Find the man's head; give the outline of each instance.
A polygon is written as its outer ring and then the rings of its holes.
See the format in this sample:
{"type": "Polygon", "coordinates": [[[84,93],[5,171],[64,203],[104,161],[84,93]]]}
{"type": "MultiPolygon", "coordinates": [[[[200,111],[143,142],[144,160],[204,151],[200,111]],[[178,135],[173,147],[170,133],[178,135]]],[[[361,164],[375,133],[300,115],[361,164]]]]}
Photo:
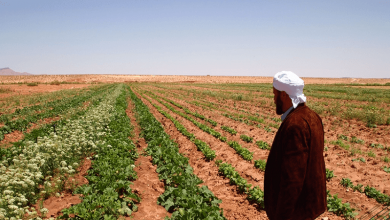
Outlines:
{"type": "Polygon", "coordinates": [[[276,106],[276,113],[279,115],[283,114],[285,112],[293,105],[292,102],[292,101],[289,96],[285,91],[280,91],[274,88],[273,87],[274,98],[274,102],[276,106]]]}
{"type": "Polygon", "coordinates": [[[273,79],[274,101],[276,105],[276,111],[278,115],[282,114],[288,110],[292,105],[295,109],[298,105],[298,104],[306,102],[306,98],[303,93],[304,81],[291,71],[283,71],[276,74],[273,79]]]}

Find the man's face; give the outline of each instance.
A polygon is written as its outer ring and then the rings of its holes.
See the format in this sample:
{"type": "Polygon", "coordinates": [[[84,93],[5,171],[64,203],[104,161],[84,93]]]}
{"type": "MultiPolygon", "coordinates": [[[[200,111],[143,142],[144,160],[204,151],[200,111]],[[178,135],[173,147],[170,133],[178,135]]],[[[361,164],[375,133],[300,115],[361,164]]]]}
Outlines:
{"type": "Polygon", "coordinates": [[[281,93],[283,93],[279,91],[274,88],[273,87],[274,98],[274,102],[276,106],[276,112],[278,115],[282,115],[284,113],[283,108],[283,102],[281,93]]]}

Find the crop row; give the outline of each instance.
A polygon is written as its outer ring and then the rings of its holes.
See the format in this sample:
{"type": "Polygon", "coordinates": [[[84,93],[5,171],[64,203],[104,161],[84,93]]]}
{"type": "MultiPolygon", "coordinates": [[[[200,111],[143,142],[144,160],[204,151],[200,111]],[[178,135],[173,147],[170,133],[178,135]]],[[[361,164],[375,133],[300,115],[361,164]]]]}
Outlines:
{"type": "MultiPolygon", "coordinates": [[[[244,123],[251,126],[256,126],[259,128],[263,127],[260,125],[265,123],[263,119],[256,116],[250,115],[251,113],[245,111],[248,115],[236,114],[238,113],[233,113],[225,109],[217,108],[212,108],[217,110],[225,112],[226,113],[221,113],[221,115],[236,121],[244,123]],[[235,116],[231,115],[233,114],[237,116],[235,116]]],[[[208,119],[204,116],[199,114],[198,113],[189,111],[188,108],[185,107],[171,100],[164,97],[159,97],[154,95],[152,92],[148,91],[148,94],[151,94],[156,97],[163,99],[168,102],[184,110],[188,114],[190,114],[203,120],[205,120],[204,118],[214,126],[218,123],[210,119],[208,119]]],[[[270,123],[268,125],[264,125],[264,130],[268,132],[273,132],[273,131],[270,127],[270,126],[276,128],[276,130],[279,126],[278,124],[270,123]]],[[[280,119],[271,118],[275,121],[280,123],[280,119]]],[[[195,101],[195,105],[199,106],[199,103],[195,101]]],[[[233,109],[239,110],[237,108],[233,107],[233,109]]],[[[210,103],[210,105],[214,104],[215,103],[210,103]]],[[[194,104],[189,102],[188,102],[190,104],[194,104]]]]}
{"type": "MultiPolygon", "coordinates": [[[[337,195],[332,196],[328,193],[328,210],[334,212],[339,215],[343,215],[347,218],[351,218],[357,214],[353,212],[354,210],[349,205],[348,203],[342,203],[341,199],[338,198],[337,195]]],[[[235,148],[237,152],[247,160],[252,160],[252,155],[241,152],[243,148],[236,142],[228,141],[228,143],[231,147],[235,148]]],[[[234,174],[237,178],[232,182],[236,185],[238,185],[241,190],[244,189],[247,183],[245,179],[239,177],[238,173],[234,174]]],[[[255,167],[259,169],[265,171],[266,161],[262,160],[256,160],[255,163],[255,167]]],[[[261,141],[257,141],[256,143],[260,148],[265,149],[270,149],[269,145],[265,142],[261,141]]],[[[333,176],[334,178],[333,171],[326,169],[326,175],[328,182],[333,176]]],[[[228,173],[233,173],[234,168],[230,164],[229,168],[222,168],[229,170],[228,173]]],[[[246,136],[241,138],[246,140],[248,143],[253,141],[250,137],[246,136]]],[[[155,98],[159,102],[171,110],[174,109],[167,104],[165,104],[161,101],[160,101],[155,98]]],[[[256,195],[261,195],[261,193],[257,193],[256,195]]],[[[172,111],[176,113],[178,111],[172,111]]],[[[224,171],[219,171],[222,173],[224,171]]],[[[262,197],[257,197],[260,198],[262,197]]]]}
{"type": "Polygon", "coordinates": [[[152,102],[146,97],[142,97],[147,100],[164,116],[172,121],[177,129],[192,142],[196,145],[199,150],[204,154],[206,159],[208,160],[212,160],[216,157],[215,152],[216,151],[211,150],[210,146],[206,143],[196,138],[196,136],[192,133],[191,133],[178,121],[168,113],[163,110],[152,102]]]}
{"type": "Polygon", "coordinates": [[[230,180],[230,183],[237,186],[240,192],[247,194],[247,199],[260,205],[260,208],[264,208],[264,193],[260,188],[259,186],[251,187],[251,184],[248,184],[246,179],[242,178],[237,171],[235,171],[234,167],[231,165],[227,163],[222,163],[222,161],[217,159],[216,163],[219,168],[219,172],[230,180]]]}
{"type": "MultiPolygon", "coordinates": [[[[203,107],[206,106],[212,111],[215,110],[222,111],[221,115],[234,120],[237,121],[244,123],[248,125],[255,126],[261,128],[261,124],[265,124],[265,122],[263,118],[259,118],[260,115],[257,113],[253,114],[247,111],[230,106],[222,106],[227,108],[232,109],[246,113],[245,115],[232,112],[229,111],[214,103],[205,101],[206,100],[201,100],[206,103],[201,103],[196,101],[190,102],[187,101],[187,103],[194,105],[203,107]]],[[[269,132],[273,132],[272,131],[269,127],[275,127],[276,129],[280,126],[278,124],[270,123],[268,125],[264,125],[264,129],[269,132]]],[[[186,108],[182,106],[169,99],[162,97],[160,97],[166,101],[171,103],[177,106],[177,107],[185,109],[186,108]]],[[[281,119],[272,118],[272,120],[279,123],[281,119]]]]}
{"type": "MultiPolygon", "coordinates": [[[[157,97],[163,99],[168,102],[182,109],[188,114],[192,115],[202,120],[209,122],[211,125],[216,126],[217,126],[217,122],[216,122],[213,120],[208,118],[203,115],[196,112],[193,112],[191,111],[187,108],[175,102],[164,97],[160,97],[156,96],[157,97]]],[[[151,92],[148,92],[154,95],[156,95],[151,92]]]]}
{"type": "Polygon", "coordinates": [[[166,134],[163,127],[156,119],[145,104],[130,90],[131,98],[134,104],[140,126],[142,130],[142,134],[148,144],[147,151],[153,158],[153,164],[157,165],[157,171],[159,174],[159,178],[163,180],[165,184],[165,191],[158,199],[158,204],[164,206],[167,211],[172,212],[171,219],[225,219],[222,210],[218,207],[220,202],[206,186],[199,187],[198,184],[203,182],[193,173],[193,169],[188,162],[188,158],[179,153],[179,149],[176,143],[170,139],[168,134],[166,134]]]}
{"type": "Polygon", "coordinates": [[[164,97],[158,96],[153,93],[150,91],[146,91],[146,93],[147,93],[153,97],[160,99],[162,99],[169,103],[170,103],[175,106],[179,108],[184,110],[187,114],[191,115],[200,119],[208,122],[213,126],[217,126],[217,122],[216,122],[213,120],[208,118],[203,115],[198,113],[199,112],[193,112],[191,111],[187,108],[177,103],[172,100],[168,99],[164,97]]]}
{"type": "Polygon", "coordinates": [[[168,104],[160,100],[156,97],[153,97],[154,99],[162,104],[173,112],[185,118],[190,121],[202,130],[210,134],[216,138],[224,142],[228,141],[227,140],[227,138],[220,133],[211,128],[205,124],[203,124],[197,121],[191,117],[186,114],[179,111],[178,111],[168,104]]]}
{"type": "MultiPolygon", "coordinates": [[[[254,153],[250,151],[246,148],[242,147],[238,142],[234,141],[227,141],[228,145],[234,149],[242,158],[248,161],[250,161],[253,159],[253,155],[254,153]]],[[[203,129],[199,126],[197,125],[200,124],[200,123],[190,117],[189,116],[177,111],[168,104],[161,101],[156,98],[155,99],[168,108],[175,113],[177,113],[185,118],[190,121],[197,126],[208,133],[209,129],[214,130],[210,128],[208,129],[203,129]]],[[[241,135],[241,138],[246,141],[248,142],[253,140],[254,139],[244,135],[241,135]]],[[[259,141],[256,143],[260,143],[263,146],[268,146],[267,142],[259,141]]],[[[144,95],[143,97],[148,100],[144,95]]],[[[206,126],[208,125],[204,125],[202,126],[206,126]]],[[[152,102],[151,103],[155,106],[152,102]]],[[[160,107],[155,107],[158,108],[160,107]]]]}
{"type": "Polygon", "coordinates": [[[138,155],[135,150],[135,146],[129,138],[132,130],[130,120],[127,116],[125,111],[127,107],[127,90],[123,90],[114,103],[109,103],[115,106],[111,113],[110,123],[108,125],[106,135],[102,136],[104,143],[100,144],[94,153],[92,164],[92,168],[86,177],[90,183],[75,190],[75,193],[82,194],[82,202],[62,211],[63,213],[62,219],[71,219],[73,213],[75,219],[101,219],[104,215],[104,219],[117,219],[121,216],[130,216],[132,212],[137,210],[136,203],[140,202],[140,198],[137,194],[133,193],[130,186],[137,177],[134,167],[134,162],[138,155]]]}
{"type": "MultiPolygon", "coordinates": [[[[38,111],[44,111],[48,109],[52,108],[62,103],[66,103],[73,99],[74,99],[75,96],[71,97],[69,97],[55,100],[47,102],[46,100],[40,100],[40,104],[30,106],[26,106],[22,108],[18,108],[12,113],[6,114],[2,114],[0,117],[0,122],[5,122],[10,121],[14,118],[19,116],[23,116],[24,117],[33,114],[38,111]]],[[[97,87],[93,88],[93,91],[99,91],[106,90],[108,86],[99,86],[101,87],[97,87]]],[[[78,92],[80,93],[76,95],[78,96],[83,96],[87,94],[88,94],[88,89],[84,89],[78,92]]]]}
{"type": "MultiPolygon", "coordinates": [[[[91,86],[87,88],[83,89],[65,89],[52,92],[44,93],[36,93],[29,95],[24,95],[16,94],[16,92],[12,95],[4,98],[0,98],[0,111],[4,114],[9,114],[15,111],[15,107],[17,110],[26,106],[30,106],[39,105],[44,102],[52,102],[50,101],[65,99],[76,95],[81,94],[92,88],[93,89],[97,88],[102,86],[100,85],[97,86],[91,86]]],[[[9,91],[12,92],[12,90],[9,91]]],[[[102,85],[105,86],[107,85],[102,85]]]]}
{"type": "MultiPolygon", "coordinates": [[[[151,92],[149,90],[148,94],[151,94],[153,98],[154,96],[156,99],[156,100],[163,104],[172,111],[172,107],[169,107],[162,102],[157,99],[159,98],[163,99],[166,101],[182,109],[184,109],[187,114],[193,115],[203,120],[204,120],[205,116],[201,115],[202,116],[196,116],[200,114],[189,111],[188,109],[173,101],[163,97],[159,97],[155,95],[151,92]]],[[[237,130],[236,132],[234,129],[227,126],[221,126],[221,129],[226,131],[233,135],[237,134],[237,130]]],[[[269,149],[269,148],[268,144],[262,141],[259,141],[255,143],[258,144],[261,149],[269,149]]],[[[252,142],[253,140],[253,138],[245,135],[241,135],[240,138],[244,141],[248,143],[252,142]]],[[[210,122],[213,126],[217,125],[217,122],[213,121],[211,122],[213,123],[210,122]]]]}
{"type": "MultiPolygon", "coordinates": [[[[352,218],[358,213],[355,213],[353,207],[352,209],[348,203],[342,203],[341,199],[338,198],[337,195],[330,195],[328,191],[328,199],[327,197],[328,207],[329,211],[336,213],[338,215],[343,215],[345,218],[350,219],[348,218],[352,218]]],[[[261,170],[264,170],[266,165],[266,161],[262,160],[259,160],[255,161],[255,167],[261,170]]],[[[233,181],[236,185],[239,184],[241,185],[241,188],[245,188],[245,184],[247,184],[246,180],[241,178],[238,178],[236,175],[237,179],[233,181]]],[[[257,141],[256,143],[260,148],[265,149],[270,149],[269,145],[265,142],[261,141],[257,141]]],[[[334,177],[333,171],[327,169],[326,172],[326,176],[328,181],[333,177],[334,177]]],[[[240,139],[244,139],[248,142],[251,142],[250,137],[246,136],[247,137],[243,137],[240,139]]],[[[231,165],[228,169],[231,174],[230,170],[234,170],[234,169],[231,165]]],[[[251,160],[250,155],[246,158],[251,160]]],[[[234,144],[231,142],[227,142],[231,145],[234,144]]],[[[163,104],[165,104],[158,100],[156,100],[163,104]]],[[[258,193],[259,195],[262,193],[258,193]]],[[[164,106],[168,107],[167,105],[164,106]]],[[[223,174],[223,171],[219,171],[222,172],[223,174]]]]}
{"type": "MultiPolygon", "coordinates": [[[[215,137],[224,142],[226,142],[227,138],[223,136],[218,132],[204,124],[198,122],[189,116],[183,113],[176,110],[171,106],[169,104],[165,103],[162,101],[155,98],[156,100],[165,106],[173,112],[176,113],[190,121],[202,130],[210,134],[215,137]]],[[[234,149],[240,156],[246,160],[251,161],[253,158],[253,152],[251,152],[247,149],[241,146],[238,142],[234,141],[228,141],[228,145],[234,149]]]]}
{"type": "Polygon", "coordinates": [[[86,101],[92,97],[98,95],[106,90],[99,90],[95,91],[89,93],[84,96],[79,96],[73,97],[63,102],[59,102],[54,105],[49,109],[41,113],[26,116],[26,117],[15,120],[5,122],[4,126],[0,128],[0,140],[4,140],[4,134],[10,133],[15,130],[24,131],[33,123],[41,119],[57,116],[58,114],[66,112],[71,108],[79,106],[86,101]]]}
{"type": "MultiPolygon", "coordinates": [[[[264,124],[265,122],[263,118],[259,118],[260,115],[257,113],[254,115],[250,112],[237,108],[234,106],[227,106],[219,104],[213,103],[215,102],[210,102],[203,100],[202,99],[202,103],[195,101],[189,104],[194,104],[198,106],[206,106],[209,108],[220,111],[224,112],[226,113],[221,113],[225,116],[232,119],[245,123],[249,125],[255,125],[264,124]],[[232,112],[229,111],[225,108],[232,109],[233,109],[237,111],[242,111],[240,112],[247,113],[245,115],[232,112]]],[[[269,123],[269,126],[277,128],[280,126],[277,124],[269,123]]],[[[273,121],[280,122],[280,120],[276,119],[273,121]]]]}
{"type": "MultiPolygon", "coordinates": [[[[153,95],[153,97],[161,98],[170,103],[182,109],[188,109],[175,102],[166,98],[162,97],[155,96],[152,92],[148,92],[148,93],[153,95]]],[[[269,144],[263,141],[257,141],[256,144],[260,147],[258,148],[268,150],[270,149],[269,144]]],[[[237,134],[237,130],[236,132],[234,129],[227,126],[221,126],[221,129],[228,132],[233,135],[237,134]]],[[[248,143],[252,142],[253,140],[253,138],[245,135],[241,135],[240,138],[244,141],[248,143]]],[[[188,114],[194,115],[194,112],[190,112],[186,111],[187,115],[188,114]]],[[[206,117],[202,115],[202,117],[197,117],[203,120],[202,118],[206,118],[206,117]]],[[[165,104],[157,99],[156,100],[163,104],[165,104]]],[[[166,105],[165,106],[171,110],[173,110],[166,105]]],[[[243,120],[244,119],[240,118],[242,120],[238,120],[242,122],[243,120]]],[[[278,118],[277,120],[276,118],[275,121],[279,122],[278,118]]],[[[270,129],[266,130],[267,131],[271,131],[270,129]]],[[[214,123],[217,124],[217,122],[214,123]]]]}
{"type": "Polygon", "coordinates": [[[342,178],[340,182],[341,185],[347,188],[351,188],[354,191],[358,191],[365,194],[368,198],[373,198],[378,202],[387,206],[389,206],[390,204],[390,196],[387,195],[382,193],[378,190],[373,187],[368,186],[368,185],[363,188],[363,185],[361,184],[354,185],[350,179],[346,178],[342,178]]]}
{"type": "Polygon", "coordinates": [[[112,89],[111,89],[92,97],[88,100],[92,103],[86,108],[74,108],[70,109],[69,108],[65,115],[61,115],[61,119],[52,123],[43,125],[38,128],[34,129],[29,133],[25,133],[23,139],[17,142],[14,142],[13,145],[7,148],[0,148],[0,156],[1,160],[7,160],[10,165],[13,157],[23,153],[23,150],[29,141],[36,143],[40,137],[46,136],[52,132],[57,133],[56,128],[64,126],[68,123],[66,119],[75,120],[82,116],[84,116],[88,110],[99,105],[102,100],[104,100],[108,93],[112,92],[112,89]]]}
{"type": "MultiPolygon", "coordinates": [[[[60,125],[56,127],[46,127],[48,133],[36,136],[36,140],[26,140],[22,143],[11,148],[12,152],[8,151],[8,155],[3,155],[0,165],[0,218],[24,218],[25,216],[36,217],[37,211],[31,211],[31,205],[41,198],[47,198],[50,194],[59,190],[65,183],[65,177],[74,173],[82,158],[97,150],[98,146],[105,144],[104,137],[110,129],[106,126],[110,123],[113,107],[110,103],[119,95],[120,88],[116,88],[112,93],[108,94],[106,99],[101,103],[91,108],[86,112],[77,117],[61,121],[60,125]]],[[[45,209],[40,210],[43,215],[49,210],[45,209]]],[[[96,104],[103,100],[98,99],[96,104]]]]}

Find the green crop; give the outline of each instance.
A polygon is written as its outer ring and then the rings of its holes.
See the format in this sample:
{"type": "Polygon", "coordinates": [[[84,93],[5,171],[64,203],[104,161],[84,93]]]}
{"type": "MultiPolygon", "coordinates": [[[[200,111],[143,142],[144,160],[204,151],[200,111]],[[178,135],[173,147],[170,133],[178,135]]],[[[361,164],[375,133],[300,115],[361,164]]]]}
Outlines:
{"type": "Polygon", "coordinates": [[[219,166],[219,172],[223,175],[229,179],[231,184],[237,185],[238,188],[240,192],[247,194],[247,199],[256,203],[260,205],[261,208],[264,208],[264,192],[257,186],[251,188],[251,184],[248,184],[246,180],[239,175],[239,174],[230,164],[226,163],[221,163],[221,161],[218,161],[217,165],[219,166]]]}
{"type": "Polygon", "coordinates": [[[326,169],[326,180],[329,181],[330,181],[330,179],[334,177],[334,175],[333,171],[332,171],[328,169],[326,169]]]}
{"type": "Polygon", "coordinates": [[[256,141],[256,144],[260,149],[269,150],[271,149],[268,143],[263,141],[256,141]]]}
{"type": "Polygon", "coordinates": [[[354,212],[355,209],[351,208],[349,203],[342,203],[342,199],[340,198],[338,198],[337,194],[332,196],[327,189],[327,207],[329,212],[333,212],[338,215],[342,215],[347,219],[354,219],[354,217],[359,213],[354,212]]]}
{"type": "Polygon", "coordinates": [[[234,141],[228,141],[228,145],[234,149],[235,149],[238,154],[244,159],[250,161],[253,159],[253,152],[251,152],[247,149],[242,147],[238,142],[234,141]]]}
{"type": "Polygon", "coordinates": [[[232,128],[231,128],[227,126],[221,126],[221,129],[226,131],[232,134],[233,135],[237,134],[237,131],[232,128]]]}
{"type": "Polygon", "coordinates": [[[248,143],[251,143],[253,141],[253,137],[250,137],[245,135],[241,135],[240,138],[244,141],[248,143]]]}
{"type": "Polygon", "coordinates": [[[220,220],[224,219],[223,212],[218,205],[220,202],[206,186],[199,186],[202,181],[193,173],[193,169],[188,162],[188,158],[179,153],[178,145],[165,133],[164,128],[156,119],[145,104],[130,90],[131,98],[135,106],[136,115],[140,126],[142,130],[142,134],[148,144],[147,151],[153,159],[153,164],[157,165],[156,173],[159,172],[159,178],[165,182],[165,191],[158,199],[158,204],[164,206],[167,211],[172,212],[171,219],[215,219],[220,220]]]}
{"type": "Polygon", "coordinates": [[[253,161],[255,162],[255,165],[254,166],[259,169],[263,171],[265,171],[266,165],[266,160],[262,160],[261,159],[253,161]]]}

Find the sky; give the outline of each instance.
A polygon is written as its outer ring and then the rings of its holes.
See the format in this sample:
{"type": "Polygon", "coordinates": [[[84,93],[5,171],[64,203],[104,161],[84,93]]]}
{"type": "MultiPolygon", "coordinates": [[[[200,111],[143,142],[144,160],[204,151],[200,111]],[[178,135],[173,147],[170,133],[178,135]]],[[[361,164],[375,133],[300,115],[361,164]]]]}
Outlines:
{"type": "Polygon", "coordinates": [[[390,78],[390,0],[258,0],[61,0],[0,0],[0,68],[8,67],[18,72],[28,72],[34,74],[121,74],[144,75],[201,75],[224,76],[272,76],[283,70],[292,71],[302,77],[390,78]]]}

